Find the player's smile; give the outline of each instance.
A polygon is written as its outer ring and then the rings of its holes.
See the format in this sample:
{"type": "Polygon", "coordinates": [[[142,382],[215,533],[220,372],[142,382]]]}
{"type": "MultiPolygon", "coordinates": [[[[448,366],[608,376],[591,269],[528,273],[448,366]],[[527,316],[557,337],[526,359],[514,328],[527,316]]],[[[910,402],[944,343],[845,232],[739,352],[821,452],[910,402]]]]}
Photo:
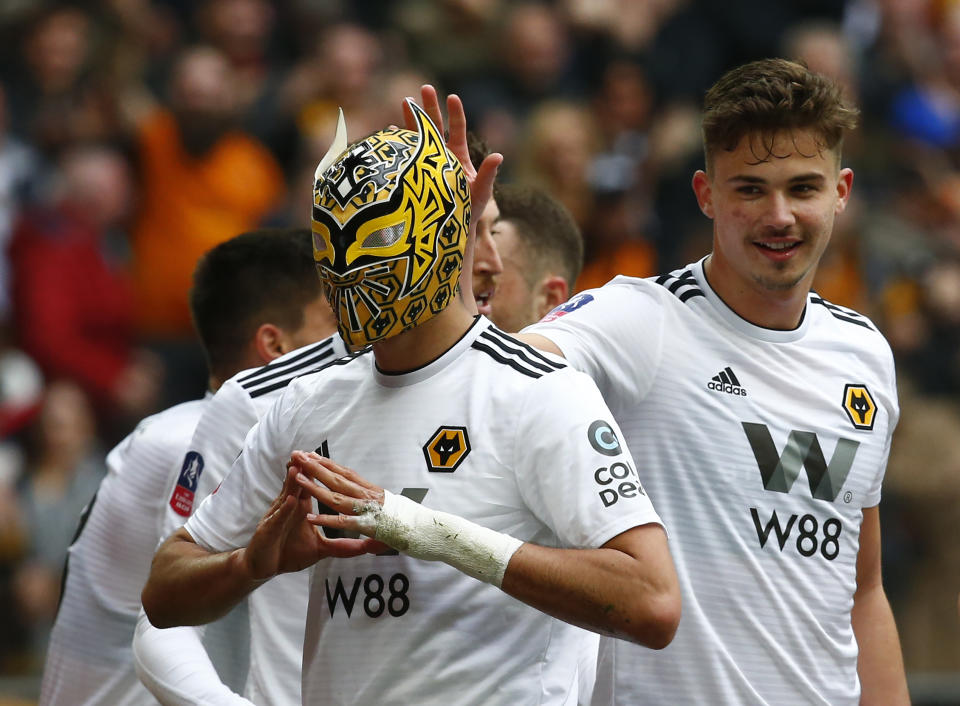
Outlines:
{"type": "Polygon", "coordinates": [[[484,278],[474,281],[474,295],[479,313],[489,317],[492,311],[490,301],[493,297],[496,291],[496,281],[492,278],[484,278]]]}
{"type": "Polygon", "coordinates": [[[763,240],[755,241],[754,245],[773,261],[778,262],[785,261],[794,255],[796,251],[802,244],[801,240],[778,239],[776,240],[763,240]]]}

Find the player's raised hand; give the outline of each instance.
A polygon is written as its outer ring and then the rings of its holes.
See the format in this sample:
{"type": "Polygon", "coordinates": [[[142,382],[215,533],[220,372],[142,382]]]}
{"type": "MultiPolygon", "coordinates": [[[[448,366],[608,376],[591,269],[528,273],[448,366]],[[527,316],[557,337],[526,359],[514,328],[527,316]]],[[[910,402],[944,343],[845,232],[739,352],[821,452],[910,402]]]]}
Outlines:
{"type": "MultiPolygon", "coordinates": [[[[476,169],[471,162],[467,140],[467,122],[463,105],[459,97],[453,93],[446,98],[448,125],[446,131],[439,98],[435,87],[429,84],[421,86],[421,105],[439,130],[447,136],[446,145],[459,160],[466,176],[471,194],[471,211],[475,222],[492,196],[493,186],[497,171],[504,158],[500,153],[490,153],[476,169]]],[[[408,104],[404,100],[403,109],[407,129],[416,130],[416,122],[408,104]]]]}
{"type": "MultiPolygon", "coordinates": [[[[291,467],[298,467],[301,473],[297,478],[301,488],[315,498],[320,503],[334,510],[339,515],[307,515],[308,520],[318,526],[357,532],[370,536],[374,535],[377,529],[376,518],[384,499],[384,490],[365,479],[354,471],[316,453],[296,451],[291,458],[291,467]]],[[[380,545],[382,551],[388,548],[384,545],[380,545]]]]}
{"type": "MultiPolygon", "coordinates": [[[[470,190],[471,204],[470,235],[464,255],[464,261],[460,279],[460,289],[468,295],[464,299],[470,309],[477,307],[472,296],[473,289],[472,272],[474,247],[476,236],[476,223],[487,204],[492,198],[494,181],[503,157],[500,153],[490,153],[476,169],[471,162],[467,139],[467,121],[461,100],[454,94],[449,95],[446,102],[449,121],[449,130],[445,132],[443,115],[437,91],[431,84],[421,86],[421,105],[439,130],[447,136],[446,145],[458,159],[464,172],[470,190]]],[[[408,103],[404,100],[403,109],[407,129],[416,130],[416,122],[408,103]]]]}

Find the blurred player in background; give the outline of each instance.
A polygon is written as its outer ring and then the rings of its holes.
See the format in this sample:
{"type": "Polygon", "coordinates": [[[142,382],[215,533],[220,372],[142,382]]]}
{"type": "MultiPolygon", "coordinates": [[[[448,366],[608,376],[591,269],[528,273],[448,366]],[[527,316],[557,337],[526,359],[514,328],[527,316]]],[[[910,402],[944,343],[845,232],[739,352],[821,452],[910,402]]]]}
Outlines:
{"type": "MultiPolygon", "coordinates": [[[[492,234],[493,226],[499,216],[495,187],[493,195],[477,218],[476,235],[473,245],[472,280],[472,288],[479,313],[490,318],[492,312],[491,301],[496,291],[500,277],[503,272],[503,264],[499,255],[497,246],[492,234]]],[[[467,144],[471,164],[477,170],[490,152],[484,141],[472,131],[467,133],[467,144]]]]}
{"type": "MultiPolygon", "coordinates": [[[[226,381],[206,403],[181,464],[182,470],[173,487],[168,490],[161,537],[165,537],[181,526],[203,499],[217,488],[241,451],[246,434],[281,395],[293,379],[327,364],[346,353],[346,348],[336,330],[335,318],[325,302],[331,333],[321,341],[294,349],[258,368],[242,370],[226,381]],[[188,471],[198,467],[203,470],[197,478],[188,471]]],[[[248,601],[250,629],[250,663],[243,694],[249,702],[271,704],[299,704],[303,634],[309,591],[309,572],[303,571],[279,576],[250,595],[248,601]]],[[[138,674],[151,692],[164,704],[203,703],[206,692],[200,680],[185,685],[179,677],[180,671],[197,655],[183,650],[183,639],[189,640],[194,628],[157,629],[141,611],[133,644],[138,674]]],[[[309,289],[314,292],[319,285],[309,245],[297,252],[304,257],[297,268],[309,268],[315,280],[309,289]]]]}
{"type": "MultiPolygon", "coordinates": [[[[145,704],[153,701],[135,675],[131,643],[140,606],[140,592],[148,574],[151,558],[161,538],[161,522],[168,495],[164,492],[179,477],[183,503],[202,476],[202,463],[181,464],[193,430],[209,398],[181,404],[143,420],[107,457],[108,474],[85,513],[77,537],[70,548],[62,601],[52,633],[42,683],[41,704],[145,704]]],[[[313,267],[309,232],[304,229],[257,231],[240,235],[212,249],[198,262],[190,299],[194,322],[208,359],[211,390],[239,370],[273,359],[314,340],[329,339],[324,348],[331,359],[345,350],[335,333],[336,325],[313,267]]],[[[222,683],[197,642],[191,653],[188,638],[182,645],[183,670],[178,673],[183,686],[197,679],[204,688],[194,703],[233,703],[234,695],[222,683]]],[[[242,673],[243,666],[229,665],[242,673]]]]}
{"type": "Polygon", "coordinates": [[[495,195],[499,213],[491,231],[502,266],[495,294],[490,303],[491,311],[489,316],[498,327],[508,332],[516,332],[538,320],[569,298],[583,263],[583,239],[577,224],[564,206],[542,189],[532,186],[506,184],[497,186],[495,195]]]}
{"type": "Polygon", "coordinates": [[[682,269],[648,280],[619,277],[602,288],[581,292],[528,330],[523,339],[562,356],[595,379],[621,426],[671,534],[671,546],[683,590],[684,617],[673,644],[658,654],[618,641],[602,641],[598,673],[612,662],[618,677],[609,685],[597,678],[595,704],[807,703],[811,704],[908,703],[908,695],[896,627],[881,581],[879,502],[891,437],[899,415],[891,349],[871,321],[810,291],[813,278],[837,216],[847,205],[854,174],[840,165],[843,134],[855,126],[856,110],[845,105],[837,85],[795,63],[777,59],[749,63],[726,74],[707,92],[703,123],[706,170],[695,173],[692,184],[702,212],[713,221],[713,253],[682,269]]]}

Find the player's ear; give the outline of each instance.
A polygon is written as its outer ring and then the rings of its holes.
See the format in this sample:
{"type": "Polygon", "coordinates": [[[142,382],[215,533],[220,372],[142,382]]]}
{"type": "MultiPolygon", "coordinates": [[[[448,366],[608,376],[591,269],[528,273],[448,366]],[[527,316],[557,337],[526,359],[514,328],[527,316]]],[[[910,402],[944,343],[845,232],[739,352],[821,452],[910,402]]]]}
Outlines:
{"type": "Polygon", "coordinates": [[[265,364],[270,362],[286,352],[285,340],[282,330],[274,324],[268,323],[264,323],[259,326],[255,334],[254,343],[258,355],[265,364]]]}
{"type": "Polygon", "coordinates": [[[550,275],[542,279],[538,288],[537,297],[537,314],[538,320],[561,304],[567,301],[570,295],[570,287],[567,281],[564,277],[557,275],[550,275]]]}
{"type": "Polygon", "coordinates": [[[837,200],[836,213],[838,214],[844,211],[850,196],[853,182],[853,171],[847,167],[839,171],[837,185],[837,200]]]}
{"type": "Polygon", "coordinates": [[[709,218],[714,218],[714,211],[712,201],[712,189],[709,176],[703,170],[697,170],[694,175],[692,181],[692,186],[695,193],[700,210],[709,218]]]}

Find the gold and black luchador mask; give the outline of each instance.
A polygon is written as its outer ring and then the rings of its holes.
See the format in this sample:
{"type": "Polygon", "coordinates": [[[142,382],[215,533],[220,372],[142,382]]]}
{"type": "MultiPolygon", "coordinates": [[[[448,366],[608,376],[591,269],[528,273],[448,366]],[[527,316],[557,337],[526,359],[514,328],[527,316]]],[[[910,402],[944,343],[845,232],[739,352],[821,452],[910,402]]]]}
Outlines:
{"type": "Polygon", "coordinates": [[[342,113],[333,145],[316,170],[313,194],[312,225],[315,261],[338,319],[340,335],[348,345],[360,346],[392,336],[426,321],[444,309],[457,294],[470,216],[469,188],[458,160],[445,146],[443,136],[420,106],[408,101],[417,122],[417,132],[394,128],[379,131],[348,147],[342,113]]]}

